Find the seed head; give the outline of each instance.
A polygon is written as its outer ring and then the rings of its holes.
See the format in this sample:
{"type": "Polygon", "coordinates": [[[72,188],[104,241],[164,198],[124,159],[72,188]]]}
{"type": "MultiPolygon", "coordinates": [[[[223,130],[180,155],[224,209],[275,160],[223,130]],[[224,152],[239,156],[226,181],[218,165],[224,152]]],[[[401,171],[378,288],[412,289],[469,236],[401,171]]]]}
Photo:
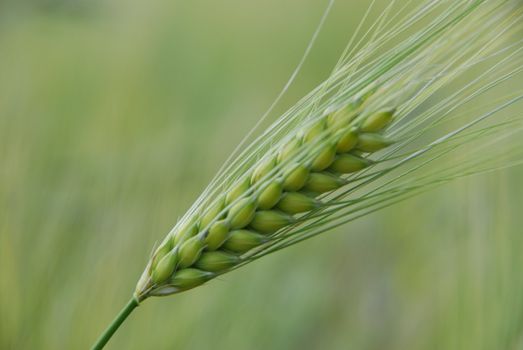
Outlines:
{"type": "MultiPolygon", "coordinates": [[[[359,52],[343,57],[330,77],[280,118],[251,145],[246,145],[232,158],[153,254],[137,287],[137,297],[139,301],[151,295],[164,295],[186,290],[271,252],[278,250],[372,211],[378,207],[399,200],[401,196],[420,188],[419,183],[409,181],[412,172],[407,169],[397,170],[411,160],[431,151],[430,162],[447,152],[446,146],[463,143],[470,139],[486,137],[496,129],[485,121],[489,115],[464,123],[457,130],[455,124],[442,135],[437,135],[446,120],[457,124],[467,117],[469,110],[456,118],[449,113],[462,108],[459,101],[470,101],[516,72],[523,59],[513,62],[522,51],[522,44],[506,47],[504,64],[496,61],[493,70],[483,75],[463,89],[453,89],[453,80],[469,68],[497,58],[499,40],[520,19],[509,2],[497,2],[460,0],[448,3],[454,8],[442,14],[427,8],[423,18],[429,13],[438,15],[430,28],[412,35],[404,30],[406,22],[390,31],[383,38],[379,35],[359,52]],[[455,92],[434,106],[422,106],[444,86],[455,92]],[[389,38],[400,38],[400,44],[377,54],[372,48],[389,48],[389,38]],[[496,30],[474,25],[486,18],[496,30]],[[468,128],[473,129],[461,139],[455,137],[468,128]],[[385,152],[374,154],[391,146],[394,140],[401,140],[385,152]],[[392,176],[390,180],[373,182],[383,176],[392,176]],[[423,134],[433,139],[419,139],[423,134]],[[503,73],[495,80],[498,69],[503,73]]],[[[436,181],[431,177],[418,176],[417,181],[436,181]]],[[[414,170],[421,169],[427,162],[419,162],[414,170]]],[[[492,125],[507,127],[510,123],[497,125],[493,120],[492,125]]]]}

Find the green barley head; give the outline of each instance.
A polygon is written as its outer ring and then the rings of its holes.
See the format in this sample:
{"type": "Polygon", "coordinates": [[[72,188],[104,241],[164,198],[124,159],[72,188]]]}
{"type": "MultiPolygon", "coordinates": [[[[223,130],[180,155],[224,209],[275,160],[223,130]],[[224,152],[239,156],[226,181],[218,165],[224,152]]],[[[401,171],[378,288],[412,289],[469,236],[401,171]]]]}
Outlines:
{"type": "Polygon", "coordinates": [[[495,154],[493,144],[521,130],[522,118],[505,112],[522,98],[522,90],[516,90],[501,100],[488,101],[489,91],[508,81],[514,81],[522,69],[522,44],[510,39],[521,29],[522,11],[516,1],[430,1],[413,10],[399,9],[406,12],[401,17],[392,10],[397,4],[393,1],[359,43],[348,47],[331,74],[324,82],[289,110],[248,146],[244,145],[225,165],[205,191],[154,252],[136,288],[135,297],[140,301],[150,296],[168,295],[199,286],[212,279],[270,253],[296,243],[456,177],[490,169],[519,160],[521,149],[514,145],[513,151],[502,154],[495,154]],[[454,157],[454,164],[431,173],[424,172],[426,164],[450,156],[454,157]],[[478,72],[474,79],[463,82],[461,78],[471,71],[478,72]],[[474,149],[465,157],[458,151],[465,145],[474,149]],[[418,23],[424,23],[421,30],[410,32],[418,23]],[[387,47],[392,41],[400,43],[387,47]]]}
{"type": "MultiPolygon", "coordinates": [[[[523,116],[512,106],[523,101],[523,41],[516,39],[523,31],[523,7],[518,0],[425,0],[415,8],[410,1],[391,0],[364,32],[372,6],[327,79],[261,132],[256,126],[245,138],[204,191],[153,252],[137,285],[132,299],[98,341],[93,349],[101,349],[121,323],[138,304],[151,296],[163,296],[187,291],[255,260],[454,179],[521,163],[523,159],[523,116]]],[[[270,116],[271,108],[258,124],[270,116]]]]}
{"type": "Polygon", "coordinates": [[[521,132],[523,117],[509,114],[510,106],[522,100],[523,91],[515,89],[502,100],[488,100],[489,92],[516,78],[523,68],[523,44],[512,39],[523,23],[522,8],[514,1],[429,1],[412,10],[393,0],[359,42],[352,41],[327,79],[277,120],[248,145],[243,144],[224,166],[205,191],[155,250],[136,288],[135,297],[139,302],[151,296],[168,295],[188,290],[270,253],[311,237],[454,178],[511,164],[522,159],[521,142],[513,144],[510,152],[496,153],[493,144],[521,132]],[[426,172],[426,164],[441,161],[441,166],[437,172],[426,172]],[[473,79],[461,80],[475,71],[473,79]],[[459,152],[465,146],[473,151],[459,152]],[[453,159],[450,164],[440,160],[453,159]]]}

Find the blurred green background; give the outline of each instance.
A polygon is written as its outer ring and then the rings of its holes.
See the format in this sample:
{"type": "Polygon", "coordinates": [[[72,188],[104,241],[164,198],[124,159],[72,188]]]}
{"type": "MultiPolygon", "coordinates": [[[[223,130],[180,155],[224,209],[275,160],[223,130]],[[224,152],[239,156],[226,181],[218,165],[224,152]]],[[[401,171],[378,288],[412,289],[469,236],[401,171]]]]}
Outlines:
{"type": "MultiPolygon", "coordinates": [[[[276,97],[297,63],[326,6],[326,1],[298,0],[252,2],[241,0],[151,1],[15,0],[0,2],[0,349],[87,349],[130,296],[155,241],[160,240],[205,187],[231,151],[276,97]]],[[[522,202],[522,167],[463,180],[377,213],[329,233],[263,259],[190,292],[171,297],[148,299],[111,340],[109,349],[523,349],[522,202]]],[[[326,77],[368,5],[369,1],[338,1],[305,68],[276,112],[281,112],[326,77]]]]}

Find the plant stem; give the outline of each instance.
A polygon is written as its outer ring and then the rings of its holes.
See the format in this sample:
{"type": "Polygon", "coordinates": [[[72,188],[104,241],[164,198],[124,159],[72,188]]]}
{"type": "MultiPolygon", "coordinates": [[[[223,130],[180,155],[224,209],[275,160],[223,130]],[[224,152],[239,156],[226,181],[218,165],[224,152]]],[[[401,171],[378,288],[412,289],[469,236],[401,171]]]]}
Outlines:
{"type": "Polygon", "coordinates": [[[106,344],[120,326],[126,319],[131,313],[139,304],[135,297],[132,297],[116,317],[111,323],[105,330],[93,346],[91,350],[99,350],[103,349],[106,344]]]}

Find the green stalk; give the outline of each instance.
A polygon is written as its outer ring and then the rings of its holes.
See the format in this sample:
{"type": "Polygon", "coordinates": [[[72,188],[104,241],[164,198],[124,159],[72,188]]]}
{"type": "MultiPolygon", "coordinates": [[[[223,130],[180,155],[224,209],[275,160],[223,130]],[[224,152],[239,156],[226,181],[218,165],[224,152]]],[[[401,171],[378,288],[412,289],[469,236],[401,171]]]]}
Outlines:
{"type": "Polygon", "coordinates": [[[104,347],[116,331],[127,318],[131,313],[139,304],[135,297],[132,297],[116,317],[106,329],[98,339],[91,349],[94,350],[100,350],[104,348],[104,347]]]}

